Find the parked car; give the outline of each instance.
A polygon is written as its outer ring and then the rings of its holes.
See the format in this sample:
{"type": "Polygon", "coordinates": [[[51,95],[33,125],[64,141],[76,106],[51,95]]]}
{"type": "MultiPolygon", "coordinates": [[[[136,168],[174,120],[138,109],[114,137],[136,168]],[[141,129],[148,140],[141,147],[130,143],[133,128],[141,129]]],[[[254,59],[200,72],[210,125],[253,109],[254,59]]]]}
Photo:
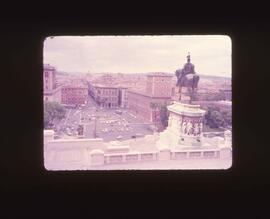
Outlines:
{"type": "Polygon", "coordinates": [[[119,140],[123,138],[124,137],[120,135],[115,138],[118,140],[119,140]]]}
{"type": "Polygon", "coordinates": [[[114,112],[120,115],[122,114],[122,111],[121,110],[117,110],[114,112]]]}

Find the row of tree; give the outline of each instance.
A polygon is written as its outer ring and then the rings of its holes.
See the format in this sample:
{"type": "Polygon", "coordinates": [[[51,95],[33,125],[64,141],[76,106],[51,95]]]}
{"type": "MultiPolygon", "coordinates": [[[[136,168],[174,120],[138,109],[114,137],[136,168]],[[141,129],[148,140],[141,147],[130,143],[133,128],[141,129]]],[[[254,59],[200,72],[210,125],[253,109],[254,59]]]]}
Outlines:
{"type": "MultiPolygon", "coordinates": [[[[223,92],[216,92],[214,93],[198,93],[194,94],[194,99],[192,100],[212,101],[217,101],[226,100],[228,99],[226,94],[223,92]]],[[[229,99],[231,99],[230,97],[229,99]]]]}
{"type": "MultiPolygon", "coordinates": [[[[215,106],[208,106],[203,108],[207,111],[206,112],[204,119],[204,124],[208,125],[210,128],[214,128],[227,127],[232,125],[232,115],[231,110],[223,109],[219,107],[215,106]]],[[[156,103],[150,103],[150,107],[155,110],[159,111],[159,117],[158,119],[161,125],[165,128],[169,125],[168,124],[169,113],[167,109],[167,105],[156,103]]]]}
{"type": "Polygon", "coordinates": [[[161,129],[163,129],[167,127],[168,125],[168,121],[169,113],[167,109],[167,105],[154,102],[151,102],[150,104],[150,108],[157,111],[155,112],[158,112],[158,124],[155,125],[161,125],[161,129]]]}
{"type": "Polygon", "coordinates": [[[56,102],[49,102],[45,101],[44,104],[44,128],[52,128],[54,125],[56,121],[60,121],[60,120],[65,118],[66,112],[66,111],[65,107],[60,104],[56,102]]]}
{"type": "MultiPolygon", "coordinates": [[[[211,128],[215,128],[231,126],[232,124],[232,117],[231,110],[226,110],[216,106],[208,106],[203,108],[207,111],[206,112],[204,122],[207,125],[211,128]]],[[[65,118],[66,113],[66,109],[60,104],[56,102],[44,102],[44,128],[51,128],[54,126],[55,122],[60,121],[60,120],[65,118]]],[[[167,109],[167,105],[158,103],[151,102],[150,105],[151,109],[156,110],[158,116],[157,120],[159,124],[156,125],[161,125],[163,129],[167,127],[168,125],[168,121],[169,113],[167,109]]]]}
{"type": "Polygon", "coordinates": [[[211,128],[216,128],[223,127],[232,126],[232,115],[231,110],[226,110],[216,106],[209,106],[208,108],[207,106],[207,111],[205,115],[205,124],[209,126],[211,128]]]}

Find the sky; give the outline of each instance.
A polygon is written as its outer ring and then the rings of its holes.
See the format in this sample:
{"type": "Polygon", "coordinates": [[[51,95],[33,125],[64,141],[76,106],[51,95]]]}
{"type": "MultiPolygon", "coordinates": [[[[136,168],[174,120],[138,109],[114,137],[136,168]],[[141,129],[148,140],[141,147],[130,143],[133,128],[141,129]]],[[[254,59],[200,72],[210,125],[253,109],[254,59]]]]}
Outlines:
{"type": "Polygon", "coordinates": [[[55,66],[58,71],[70,72],[95,73],[138,73],[163,72],[174,73],[177,69],[182,68],[187,61],[188,52],[190,51],[191,61],[195,66],[196,73],[206,75],[231,77],[231,38],[225,35],[193,35],[187,36],[166,35],[162,36],[59,36],[46,38],[44,42],[44,63],[55,66]]]}

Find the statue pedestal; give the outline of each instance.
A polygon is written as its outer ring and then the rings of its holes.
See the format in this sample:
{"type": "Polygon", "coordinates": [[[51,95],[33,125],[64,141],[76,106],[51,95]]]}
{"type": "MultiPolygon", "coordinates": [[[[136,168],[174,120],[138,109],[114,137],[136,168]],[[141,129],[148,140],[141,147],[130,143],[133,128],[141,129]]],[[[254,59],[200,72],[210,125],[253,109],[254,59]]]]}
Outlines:
{"type": "Polygon", "coordinates": [[[187,95],[183,93],[181,96],[181,103],[189,104],[190,102],[190,98],[191,100],[190,96],[187,95]]]}
{"type": "Polygon", "coordinates": [[[157,142],[157,146],[159,149],[163,149],[167,148],[172,149],[180,149],[189,147],[193,148],[194,147],[199,147],[202,145],[201,142],[203,121],[203,117],[205,113],[205,111],[201,109],[199,105],[195,105],[177,102],[178,101],[173,101],[175,102],[167,107],[170,114],[169,117],[168,127],[164,132],[160,133],[160,138],[157,142]]]}

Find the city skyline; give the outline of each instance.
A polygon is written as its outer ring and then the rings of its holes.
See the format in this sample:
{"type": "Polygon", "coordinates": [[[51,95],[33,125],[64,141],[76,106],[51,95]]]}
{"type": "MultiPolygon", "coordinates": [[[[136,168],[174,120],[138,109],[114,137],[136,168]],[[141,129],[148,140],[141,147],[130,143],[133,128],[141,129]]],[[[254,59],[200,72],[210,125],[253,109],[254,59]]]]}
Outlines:
{"type": "Polygon", "coordinates": [[[48,63],[56,67],[58,71],[70,72],[99,73],[105,72],[116,73],[134,73],[163,72],[174,73],[176,69],[182,68],[186,61],[186,57],[189,51],[191,56],[191,61],[195,66],[195,71],[199,74],[212,76],[231,77],[231,41],[229,37],[224,35],[193,35],[189,36],[71,36],[49,37],[44,40],[44,63],[48,63]]]}

